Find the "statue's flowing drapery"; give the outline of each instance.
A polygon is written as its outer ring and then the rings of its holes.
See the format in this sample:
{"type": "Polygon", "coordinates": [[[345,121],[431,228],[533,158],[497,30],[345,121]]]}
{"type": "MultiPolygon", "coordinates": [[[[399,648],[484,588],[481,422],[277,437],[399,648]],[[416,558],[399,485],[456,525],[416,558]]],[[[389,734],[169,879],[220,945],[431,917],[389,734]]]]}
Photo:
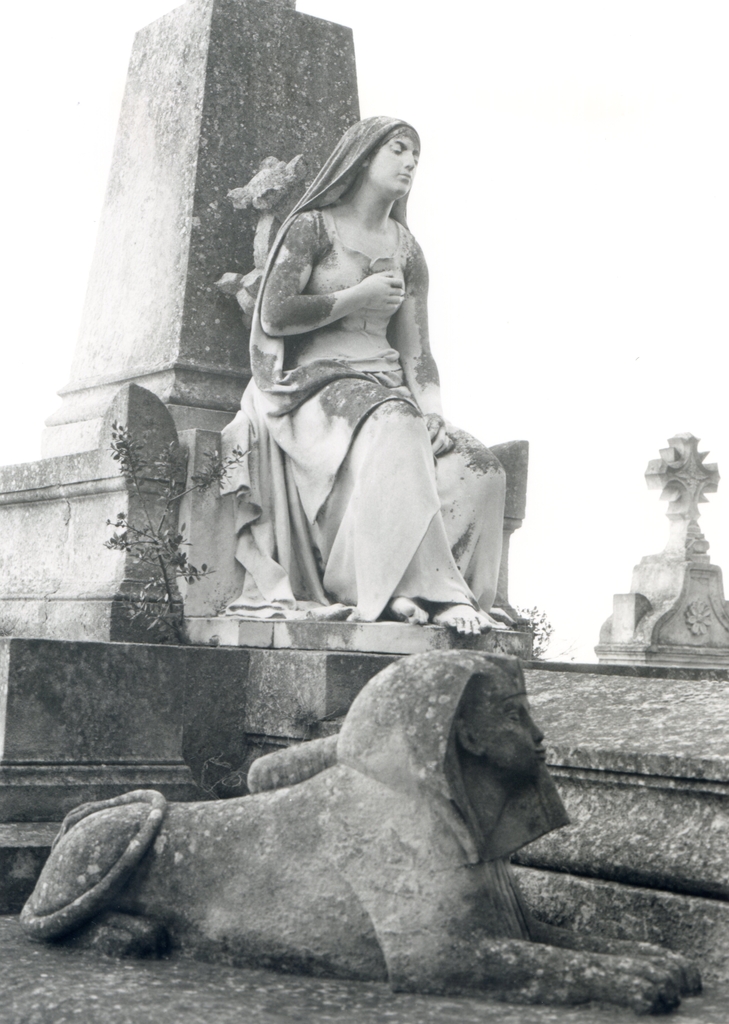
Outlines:
{"type": "Polygon", "coordinates": [[[407,386],[398,356],[387,340],[388,315],[361,311],[306,334],[277,338],[266,334],[261,323],[261,303],[270,271],[289,232],[306,231],[317,240],[306,294],[328,294],[357,284],[369,274],[385,270],[401,271],[407,285],[417,247],[405,224],[405,199],[394,204],[392,215],[399,227],[396,250],[374,260],[343,243],[329,208],[349,188],[367,156],[402,123],[389,118],[370,118],[349,130],[283,226],[273,246],[261,284],[251,332],[252,380],[244,393],[239,414],[223,433],[224,453],[237,446],[250,454],[226,479],[225,491],[236,494],[237,558],[246,570],[244,592],[228,609],[230,613],[253,618],[307,614],[337,603],[356,608],[359,618],[375,621],[394,595],[440,604],[466,603],[491,608],[499,567],[503,516],[504,472],[490,451],[463,431],[448,427],[455,444],[452,450],[435,460],[425,422],[407,386]]]}

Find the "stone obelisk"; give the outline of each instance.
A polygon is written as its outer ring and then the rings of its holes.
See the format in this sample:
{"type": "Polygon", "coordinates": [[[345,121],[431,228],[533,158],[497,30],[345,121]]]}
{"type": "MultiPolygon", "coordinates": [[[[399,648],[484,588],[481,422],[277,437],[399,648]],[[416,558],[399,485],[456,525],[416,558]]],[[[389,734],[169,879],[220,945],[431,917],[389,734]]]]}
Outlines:
{"type": "Polygon", "coordinates": [[[301,152],[312,171],[322,163],[343,131],[359,117],[352,30],[296,12],[294,0],[190,0],[138,33],[132,54],[108,187],[70,381],[62,390],[62,407],[47,421],[42,454],[47,457],[94,450],[107,442],[99,436],[105,410],[120,387],[131,381],[155,393],[168,406],[178,430],[193,428],[219,430],[234,415],[247,379],[247,338],[237,304],[214,287],[222,272],[250,270],[255,221],[243,211],[234,215],[225,199],[228,190],[247,182],[266,156],[289,160],[301,152]]]}
{"type": "MultiPolygon", "coordinates": [[[[190,0],[139,32],[133,49],[111,170],[76,353],[61,406],[48,422],[41,461],[0,469],[0,634],[71,640],[149,640],[128,615],[128,597],[139,571],[128,553],[106,549],[107,523],[123,509],[134,515],[135,498],[108,452],[113,420],[126,424],[152,455],[177,439],[190,453],[191,472],[237,409],[248,377],[247,333],[237,301],[214,286],[223,273],[252,271],[256,211],[233,209],[226,193],[248,182],[267,156],[288,161],[301,153],[312,176],[358,113],[352,30],[296,12],[293,0],[190,0]]],[[[200,508],[182,510],[190,542],[198,546],[200,529],[217,537],[216,560],[201,557],[219,570],[195,601],[219,604],[238,583],[228,580],[223,567],[235,559],[217,550],[232,528],[219,522],[219,506],[200,508]]]]}

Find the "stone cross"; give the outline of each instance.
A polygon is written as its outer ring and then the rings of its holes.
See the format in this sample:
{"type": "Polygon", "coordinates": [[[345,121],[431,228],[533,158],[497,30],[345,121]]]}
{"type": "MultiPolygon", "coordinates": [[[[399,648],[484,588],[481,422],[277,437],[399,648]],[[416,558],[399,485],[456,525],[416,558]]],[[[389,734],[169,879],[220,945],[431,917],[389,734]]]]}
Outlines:
{"type": "Polygon", "coordinates": [[[650,461],[645,476],[650,489],[662,489],[661,499],[669,502],[667,513],[670,523],[670,531],[665,553],[681,556],[691,561],[705,564],[709,562],[708,550],[709,544],[698,526],[699,504],[707,501],[706,494],[717,492],[719,477],[717,464],[703,464],[708,452],[698,452],[699,439],[689,433],[681,433],[668,440],[670,447],[660,450],[660,459],[650,461]]]}

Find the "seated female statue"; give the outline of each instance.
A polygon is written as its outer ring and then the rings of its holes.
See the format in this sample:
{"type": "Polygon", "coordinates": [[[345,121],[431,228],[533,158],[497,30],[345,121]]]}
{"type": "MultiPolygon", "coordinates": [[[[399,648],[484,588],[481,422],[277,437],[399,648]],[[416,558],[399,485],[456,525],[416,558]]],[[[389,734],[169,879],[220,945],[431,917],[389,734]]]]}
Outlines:
{"type": "Polygon", "coordinates": [[[239,414],[224,432],[224,445],[250,451],[244,464],[226,486],[237,494],[238,559],[246,570],[244,591],[227,611],[240,617],[311,616],[372,621],[387,617],[415,624],[438,623],[472,635],[497,624],[489,614],[495,595],[501,552],[505,480],[500,462],[478,441],[443,420],[437,368],[429,347],[427,317],[428,270],[421,249],[406,226],[406,202],[418,164],[420,145],[416,131],[403,121],[374,116],[350,127],[278,233],[262,279],[251,331],[252,380],[244,393],[239,414]]]}

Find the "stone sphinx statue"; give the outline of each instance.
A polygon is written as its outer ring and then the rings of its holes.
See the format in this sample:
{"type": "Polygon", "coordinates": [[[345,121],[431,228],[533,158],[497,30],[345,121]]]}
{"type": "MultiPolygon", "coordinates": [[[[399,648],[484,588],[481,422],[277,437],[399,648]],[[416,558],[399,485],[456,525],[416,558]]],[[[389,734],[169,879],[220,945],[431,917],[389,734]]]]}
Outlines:
{"type": "Polygon", "coordinates": [[[541,732],[531,719],[520,665],[513,659],[462,650],[417,655],[398,661],[371,679],[354,701],[338,736],[262,757],[251,770],[252,795],[225,801],[166,805],[160,794],[143,791],[77,809],[68,817],[20,921],[30,937],[95,944],[112,951],[152,952],[168,942],[205,957],[305,973],[390,982],[395,990],[428,993],[465,993],[521,1003],[575,1004],[595,1000],[630,1006],[640,1012],[665,1012],[678,1005],[681,993],[700,989],[698,973],[680,957],[653,946],[578,935],[537,922],[526,905],[508,863],[511,852],[568,820],[546,766],[541,732]]]}

